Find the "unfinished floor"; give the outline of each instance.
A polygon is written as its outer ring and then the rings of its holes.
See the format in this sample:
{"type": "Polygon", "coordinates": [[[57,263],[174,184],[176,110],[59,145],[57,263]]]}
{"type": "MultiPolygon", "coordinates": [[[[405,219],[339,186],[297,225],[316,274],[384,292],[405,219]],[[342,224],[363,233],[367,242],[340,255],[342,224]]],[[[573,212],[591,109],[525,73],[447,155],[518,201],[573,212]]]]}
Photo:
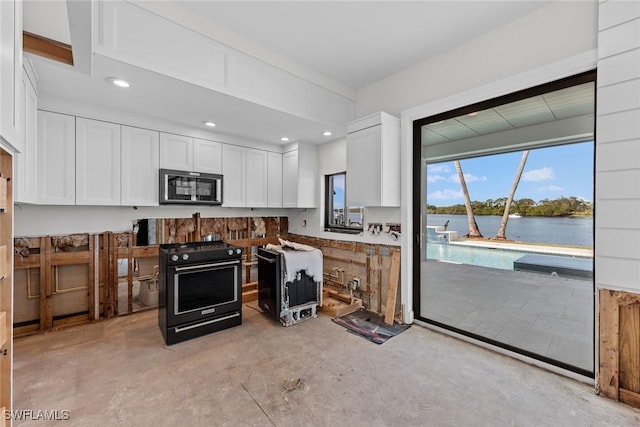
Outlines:
{"type": "Polygon", "coordinates": [[[134,426],[338,426],[625,426],[640,425],[640,411],[595,395],[593,387],[546,371],[415,325],[382,345],[377,345],[348,332],[325,316],[286,328],[259,313],[255,302],[243,305],[244,325],[169,347],[165,346],[156,323],[155,310],[15,340],[14,389],[14,410],[70,410],[70,420],[47,423],[42,421],[15,422],[15,425],[134,426]],[[303,379],[302,387],[286,392],[283,387],[283,381],[303,379]]]}

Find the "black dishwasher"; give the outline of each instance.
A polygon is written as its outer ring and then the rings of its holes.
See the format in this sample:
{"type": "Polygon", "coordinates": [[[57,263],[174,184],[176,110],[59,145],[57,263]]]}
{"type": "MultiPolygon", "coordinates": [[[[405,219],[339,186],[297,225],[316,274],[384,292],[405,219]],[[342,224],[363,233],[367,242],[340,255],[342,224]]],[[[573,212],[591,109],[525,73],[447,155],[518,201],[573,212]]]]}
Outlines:
{"type": "Polygon", "coordinates": [[[316,282],[303,271],[298,272],[294,281],[286,282],[284,255],[280,252],[259,248],[257,253],[258,263],[258,305],[268,316],[286,326],[294,324],[307,319],[317,317],[317,311],[320,283],[316,282]]]}

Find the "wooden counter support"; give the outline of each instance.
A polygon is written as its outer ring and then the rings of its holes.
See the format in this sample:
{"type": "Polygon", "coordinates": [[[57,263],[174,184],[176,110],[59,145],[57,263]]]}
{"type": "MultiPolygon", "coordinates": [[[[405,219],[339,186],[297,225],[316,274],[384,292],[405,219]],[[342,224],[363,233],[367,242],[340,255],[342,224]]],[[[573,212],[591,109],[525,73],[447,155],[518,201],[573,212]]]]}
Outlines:
{"type": "Polygon", "coordinates": [[[599,294],[599,337],[600,359],[598,373],[598,387],[601,395],[640,408],[640,294],[635,294],[619,291],[600,289],[599,294]]]}
{"type": "Polygon", "coordinates": [[[392,251],[391,270],[389,279],[390,281],[387,297],[386,309],[385,313],[384,322],[390,325],[394,324],[394,319],[396,300],[398,286],[399,282],[400,264],[400,251],[394,248],[392,251]]]}
{"type": "Polygon", "coordinates": [[[4,348],[7,342],[8,337],[7,335],[7,331],[9,330],[7,322],[8,322],[7,318],[7,314],[5,311],[1,311],[3,312],[0,312],[0,349],[4,348]]]}
{"type": "Polygon", "coordinates": [[[7,261],[7,246],[5,245],[1,245],[0,248],[0,280],[4,279],[8,276],[9,272],[9,269],[7,261]]]}

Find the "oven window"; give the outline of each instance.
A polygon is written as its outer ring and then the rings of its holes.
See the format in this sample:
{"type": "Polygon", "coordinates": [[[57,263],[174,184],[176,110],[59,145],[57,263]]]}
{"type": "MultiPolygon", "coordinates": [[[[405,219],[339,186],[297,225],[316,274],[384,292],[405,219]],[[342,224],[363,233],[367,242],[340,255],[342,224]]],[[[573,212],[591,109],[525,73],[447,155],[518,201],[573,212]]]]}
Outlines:
{"type": "Polygon", "coordinates": [[[177,273],[175,277],[176,283],[176,314],[197,310],[232,302],[237,301],[236,287],[236,267],[226,267],[177,273]]]}

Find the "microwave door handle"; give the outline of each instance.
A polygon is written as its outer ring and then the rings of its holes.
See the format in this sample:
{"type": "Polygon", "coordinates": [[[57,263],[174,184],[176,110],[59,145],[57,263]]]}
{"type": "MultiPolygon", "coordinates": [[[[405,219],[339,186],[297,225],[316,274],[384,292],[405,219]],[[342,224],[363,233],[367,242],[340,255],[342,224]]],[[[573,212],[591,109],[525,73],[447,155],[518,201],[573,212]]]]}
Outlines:
{"type": "Polygon", "coordinates": [[[164,187],[163,185],[164,191],[164,200],[162,201],[168,201],[169,198],[168,193],[168,189],[169,183],[168,185],[169,179],[168,174],[165,174],[164,177],[164,187]]]}
{"type": "Polygon", "coordinates": [[[216,182],[216,197],[218,200],[216,201],[222,203],[222,179],[217,179],[216,182]]]}

